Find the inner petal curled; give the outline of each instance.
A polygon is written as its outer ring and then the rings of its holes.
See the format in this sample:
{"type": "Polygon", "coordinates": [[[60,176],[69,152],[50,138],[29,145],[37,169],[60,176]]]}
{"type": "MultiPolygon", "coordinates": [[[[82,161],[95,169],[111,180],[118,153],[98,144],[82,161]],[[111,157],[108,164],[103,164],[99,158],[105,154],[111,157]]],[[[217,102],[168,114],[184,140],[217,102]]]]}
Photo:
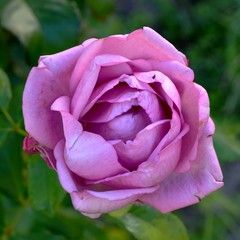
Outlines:
{"type": "Polygon", "coordinates": [[[109,122],[101,123],[86,123],[84,126],[85,130],[95,133],[99,134],[107,140],[117,140],[119,139],[123,141],[133,140],[139,131],[140,131],[150,124],[151,122],[148,116],[144,110],[141,107],[137,106],[133,106],[130,110],[116,117],[110,121],[109,122]]]}

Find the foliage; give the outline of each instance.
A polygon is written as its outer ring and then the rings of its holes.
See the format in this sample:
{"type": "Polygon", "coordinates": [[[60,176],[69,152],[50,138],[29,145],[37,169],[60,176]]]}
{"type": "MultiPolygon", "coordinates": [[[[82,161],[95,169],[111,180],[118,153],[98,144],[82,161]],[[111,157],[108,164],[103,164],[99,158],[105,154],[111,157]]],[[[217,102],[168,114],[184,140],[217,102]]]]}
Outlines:
{"type": "Polygon", "coordinates": [[[238,239],[240,216],[239,171],[233,171],[240,168],[240,37],[239,27],[240,9],[240,0],[192,0],[171,1],[163,0],[121,0],[94,0],[0,0],[0,235],[4,239],[18,240],[43,239],[57,240],[72,239],[128,239],[188,239],[186,228],[189,234],[189,239],[219,240],[238,239]],[[147,207],[137,206],[104,216],[96,220],[87,219],[73,209],[69,198],[60,187],[55,172],[48,169],[39,156],[27,156],[22,150],[22,142],[25,135],[21,110],[22,92],[29,70],[36,64],[40,55],[55,53],[78,44],[89,37],[102,37],[117,33],[126,33],[145,25],[155,29],[187,55],[190,60],[190,65],[195,71],[195,81],[204,86],[209,92],[212,109],[212,115],[216,124],[215,146],[224,171],[226,187],[203,200],[200,204],[177,211],[173,214],[163,215],[147,207]],[[179,217],[183,220],[184,224],[180,221],[179,217]]]}

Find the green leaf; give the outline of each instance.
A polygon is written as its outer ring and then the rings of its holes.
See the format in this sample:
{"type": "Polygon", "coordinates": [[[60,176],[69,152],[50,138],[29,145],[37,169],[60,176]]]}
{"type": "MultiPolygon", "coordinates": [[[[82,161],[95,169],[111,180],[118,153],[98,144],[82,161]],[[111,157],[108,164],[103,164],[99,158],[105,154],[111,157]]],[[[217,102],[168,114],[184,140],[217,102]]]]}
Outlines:
{"type": "Polygon", "coordinates": [[[231,120],[217,120],[215,121],[216,125],[216,131],[214,135],[214,143],[217,154],[220,160],[226,162],[239,160],[240,158],[240,124],[238,120],[234,120],[229,119],[231,120]]]}
{"type": "Polygon", "coordinates": [[[1,111],[0,114],[0,148],[4,142],[7,138],[8,134],[11,130],[11,126],[7,121],[5,117],[1,111]]]}
{"type": "Polygon", "coordinates": [[[0,194],[0,237],[2,235],[4,227],[4,219],[5,221],[4,217],[5,211],[3,206],[2,197],[0,194]]]}
{"type": "Polygon", "coordinates": [[[6,73],[1,69],[0,70],[0,109],[7,109],[12,96],[10,82],[8,77],[6,73]]]}
{"type": "Polygon", "coordinates": [[[55,211],[58,207],[63,199],[65,195],[65,193],[60,185],[56,172],[48,168],[46,163],[38,156],[31,156],[31,158],[28,165],[29,169],[29,181],[28,185],[29,189],[29,197],[32,207],[37,210],[41,211],[50,216],[54,215],[55,211]]]}
{"type": "Polygon", "coordinates": [[[0,154],[0,177],[1,175],[0,182],[0,191],[4,193],[15,201],[17,201],[21,202],[23,199],[24,192],[23,165],[23,161],[21,156],[22,150],[22,138],[20,135],[11,133],[12,134],[9,134],[6,141],[2,144],[0,154]]]}
{"type": "Polygon", "coordinates": [[[86,2],[89,7],[93,13],[96,17],[104,19],[108,17],[108,16],[114,12],[114,7],[115,9],[114,2],[115,1],[109,0],[103,0],[105,1],[97,0],[87,0],[86,2]]]}
{"type": "Polygon", "coordinates": [[[1,0],[0,3],[0,18],[2,14],[2,12],[5,7],[9,2],[9,0],[1,0]]]}
{"type": "Polygon", "coordinates": [[[32,233],[34,234],[21,235],[17,235],[10,237],[10,240],[39,240],[67,240],[65,237],[59,235],[59,236],[55,234],[53,235],[54,234],[44,233],[32,233]]]}
{"type": "Polygon", "coordinates": [[[18,37],[21,42],[26,46],[29,39],[34,32],[36,32],[40,31],[40,27],[39,23],[37,19],[34,15],[32,11],[24,0],[13,0],[8,2],[10,3],[5,7],[5,8],[2,14],[1,25],[18,37]]]}
{"type": "Polygon", "coordinates": [[[130,209],[130,208],[133,206],[130,205],[126,206],[118,210],[113,211],[109,213],[110,216],[115,217],[120,217],[127,213],[130,209]]]}
{"type": "Polygon", "coordinates": [[[124,224],[128,231],[132,233],[135,238],[139,240],[160,240],[160,238],[161,232],[152,225],[149,223],[131,214],[127,214],[122,218],[124,223],[124,224]]]}
{"type": "Polygon", "coordinates": [[[29,47],[32,54],[37,54],[33,52],[37,50],[38,55],[54,53],[59,51],[73,46],[78,44],[78,40],[80,32],[80,24],[79,15],[75,8],[68,1],[64,0],[44,0],[40,1],[30,0],[25,0],[29,5],[37,18],[42,30],[41,31],[41,35],[34,35],[29,47]],[[31,51],[32,48],[34,51],[31,51]],[[40,42],[37,41],[40,40],[40,42]]]}
{"type": "Polygon", "coordinates": [[[175,240],[187,240],[188,238],[187,232],[183,224],[179,218],[172,214],[165,214],[165,215],[158,213],[153,213],[153,211],[148,208],[143,208],[146,212],[147,218],[145,218],[145,214],[141,215],[134,215],[133,213],[129,213],[120,218],[128,231],[132,233],[134,237],[138,240],[170,240],[168,239],[175,240]]]}
{"type": "Polygon", "coordinates": [[[29,51],[31,60],[36,62],[40,55],[58,52],[78,44],[78,40],[80,31],[80,26],[79,15],[74,6],[66,0],[43,0],[39,1],[33,0],[10,0],[3,10],[1,22],[3,27],[5,28],[15,35],[29,51]]]}

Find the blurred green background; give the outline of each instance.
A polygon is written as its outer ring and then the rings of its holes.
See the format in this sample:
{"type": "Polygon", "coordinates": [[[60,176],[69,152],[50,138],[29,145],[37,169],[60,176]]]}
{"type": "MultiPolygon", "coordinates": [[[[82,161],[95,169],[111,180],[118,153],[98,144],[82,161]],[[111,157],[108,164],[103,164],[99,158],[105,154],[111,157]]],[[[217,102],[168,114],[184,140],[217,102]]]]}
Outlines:
{"type": "Polygon", "coordinates": [[[240,99],[240,0],[234,0],[131,0],[0,0],[0,164],[0,235],[0,239],[23,240],[48,239],[52,240],[79,239],[87,240],[104,239],[124,240],[137,239],[144,240],[153,239],[233,240],[240,239],[240,99]],[[38,56],[54,53],[76,45],[91,37],[104,37],[112,34],[127,33],[143,26],[148,26],[153,28],[185,54],[190,61],[190,66],[195,72],[195,81],[205,87],[209,93],[211,105],[211,114],[216,124],[215,145],[220,162],[223,169],[225,187],[202,200],[199,204],[177,211],[173,214],[163,215],[148,207],[133,206],[125,216],[121,213],[107,214],[96,220],[89,219],[73,210],[69,197],[62,191],[54,171],[49,170],[39,156],[28,156],[22,152],[22,143],[24,135],[21,102],[23,87],[31,67],[37,65],[38,56]]]}

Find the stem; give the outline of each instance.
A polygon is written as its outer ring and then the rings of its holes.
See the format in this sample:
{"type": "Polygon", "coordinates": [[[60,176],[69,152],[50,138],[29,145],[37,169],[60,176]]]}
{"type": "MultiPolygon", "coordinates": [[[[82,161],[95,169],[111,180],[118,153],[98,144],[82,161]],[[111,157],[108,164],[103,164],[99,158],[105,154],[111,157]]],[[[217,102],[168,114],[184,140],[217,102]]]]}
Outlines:
{"type": "Polygon", "coordinates": [[[1,110],[3,114],[8,121],[12,127],[12,130],[17,133],[25,137],[27,136],[27,133],[16,124],[13,119],[10,115],[5,109],[1,108],[1,110]]]}

